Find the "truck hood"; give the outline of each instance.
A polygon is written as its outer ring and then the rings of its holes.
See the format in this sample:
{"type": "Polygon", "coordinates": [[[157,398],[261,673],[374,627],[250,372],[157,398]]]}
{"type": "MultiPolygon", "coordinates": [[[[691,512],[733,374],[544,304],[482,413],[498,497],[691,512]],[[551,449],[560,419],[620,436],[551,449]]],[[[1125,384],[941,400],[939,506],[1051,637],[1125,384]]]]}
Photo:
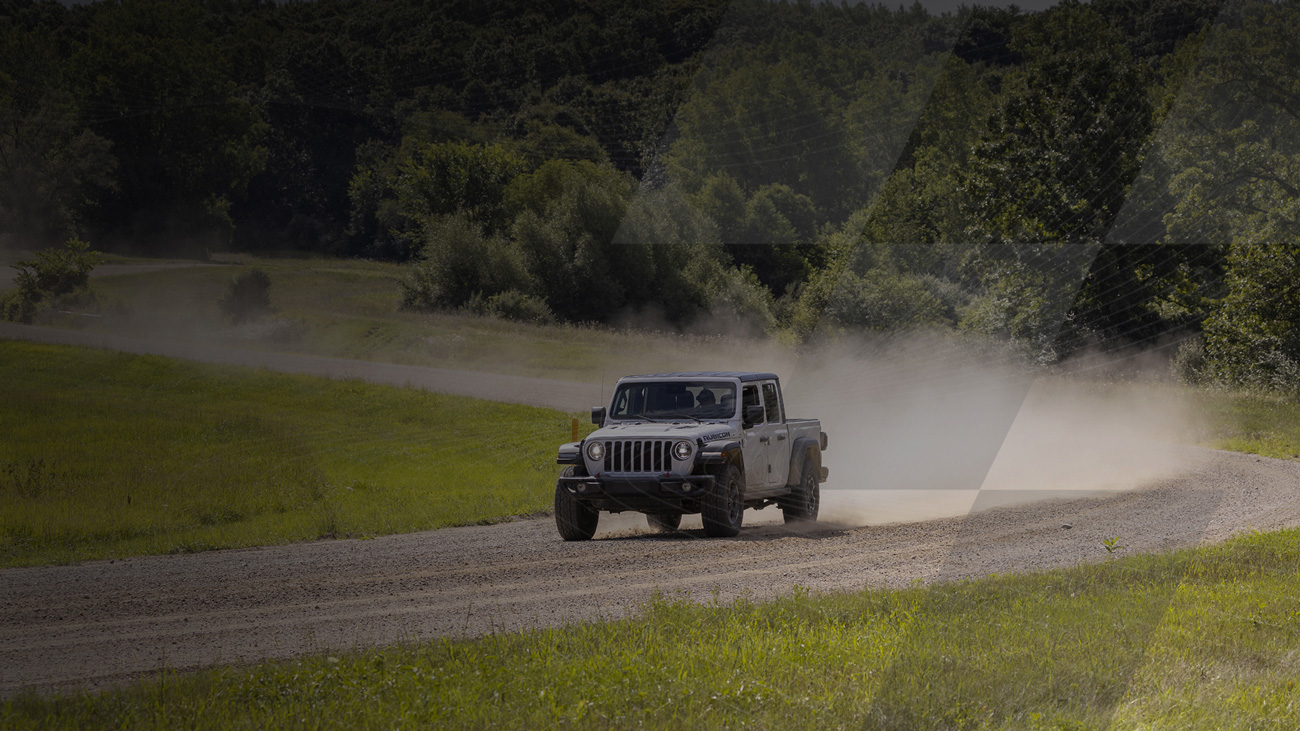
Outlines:
{"type": "Polygon", "coordinates": [[[708,442],[734,437],[738,432],[734,425],[724,421],[706,422],[697,423],[692,421],[671,423],[635,422],[623,422],[609,423],[588,435],[587,440],[620,439],[681,439],[708,442]]]}

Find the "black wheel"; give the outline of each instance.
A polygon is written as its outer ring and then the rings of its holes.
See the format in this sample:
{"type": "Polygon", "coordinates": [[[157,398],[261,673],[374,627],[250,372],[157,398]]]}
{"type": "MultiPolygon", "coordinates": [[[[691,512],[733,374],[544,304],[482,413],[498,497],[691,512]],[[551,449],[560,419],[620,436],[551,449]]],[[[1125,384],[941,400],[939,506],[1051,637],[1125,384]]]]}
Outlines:
{"type": "MultiPolygon", "coordinates": [[[[599,517],[599,511],[581,501],[557,482],[555,497],[554,510],[557,528],[562,538],[567,541],[579,541],[591,539],[597,528],[599,517]]],[[[585,476],[585,470],[577,466],[565,467],[563,477],[585,476]]]]}
{"type": "Polygon", "coordinates": [[[646,516],[648,525],[653,531],[661,533],[672,532],[678,530],[682,517],[680,513],[662,514],[651,514],[647,513],[646,516]]]}
{"type": "Polygon", "coordinates": [[[815,522],[818,516],[820,500],[819,487],[816,471],[816,466],[811,459],[805,459],[801,473],[801,481],[794,491],[782,504],[784,519],[787,524],[794,523],[815,522]]]}
{"type": "Polygon", "coordinates": [[[702,501],[702,520],[705,534],[712,537],[728,537],[737,535],[741,529],[744,508],[741,475],[740,471],[733,466],[728,465],[717,474],[717,479],[709,494],[702,501]]]}

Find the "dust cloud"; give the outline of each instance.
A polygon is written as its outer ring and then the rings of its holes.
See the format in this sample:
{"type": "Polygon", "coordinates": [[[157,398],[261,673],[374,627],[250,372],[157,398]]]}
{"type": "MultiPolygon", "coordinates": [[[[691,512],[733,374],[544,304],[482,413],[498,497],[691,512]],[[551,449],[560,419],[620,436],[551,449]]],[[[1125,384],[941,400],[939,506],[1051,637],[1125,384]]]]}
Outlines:
{"type": "Polygon", "coordinates": [[[832,474],[823,488],[823,515],[826,520],[855,525],[890,523],[954,516],[993,506],[1132,489],[1194,468],[1195,452],[1180,444],[1195,440],[1201,422],[1187,393],[1172,384],[1070,378],[1027,366],[1021,358],[992,348],[935,336],[906,336],[873,345],[838,346],[809,357],[784,381],[792,417],[803,413],[820,418],[831,442],[824,459],[832,474]]]}
{"type": "MultiPolygon", "coordinates": [[[[769,370],[781,376],[789,417],[819,417],[830,441],[824,462],[831,474],[822,488],[822,521],[858,526],[957,516],[994,506],[1133,489],[1195,468],[1197,453],[1183,445],[1196,440],[1202,422],[1188,394],[1175,384],[1117,379],[1094,364],[1092,377],[1067,376],[1029,365],[1024,357],[994,344],[942,334],[908,334],[865,339],[846,338],[836,343],[795,351],[768,341],[727,338],[706,351],[682,352],[657,365],[663,370],[769,370]]],[[[747,512],[746,524],[779,521],[779,514],[747,512]]],[[[634,519],[621,529],[636,529],[634,519]]]]}

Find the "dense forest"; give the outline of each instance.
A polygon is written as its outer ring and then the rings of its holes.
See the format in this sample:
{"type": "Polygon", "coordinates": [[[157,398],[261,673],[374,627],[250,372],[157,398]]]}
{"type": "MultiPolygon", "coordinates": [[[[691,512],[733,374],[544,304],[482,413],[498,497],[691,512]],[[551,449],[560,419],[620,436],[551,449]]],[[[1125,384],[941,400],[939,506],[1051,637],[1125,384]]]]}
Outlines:
{"type": "Polygon", "coordinates": [[[1040,361],[1056,361],[1083,350],[1181,344],[1176,363],[1186,378],[1294,388],[1300,377],[1300,108],[1300,3],[1250,0],[1069,0],[1041,13],[974,6],[935,16],[922,7],[746,0],[416,2],[209,0],[124,0],[67,7],[51,1],[0,0],[0,243],[33,250],[78,237],[100,250],[194,257],[215,251],[310,252],[411,262],[402,302],[413,309],[461,309],[524,320],[600,322],[634,314],[683,327],[755,327],[803,341],[858,330],[939,329],[1008,338],[1040,361]]]}

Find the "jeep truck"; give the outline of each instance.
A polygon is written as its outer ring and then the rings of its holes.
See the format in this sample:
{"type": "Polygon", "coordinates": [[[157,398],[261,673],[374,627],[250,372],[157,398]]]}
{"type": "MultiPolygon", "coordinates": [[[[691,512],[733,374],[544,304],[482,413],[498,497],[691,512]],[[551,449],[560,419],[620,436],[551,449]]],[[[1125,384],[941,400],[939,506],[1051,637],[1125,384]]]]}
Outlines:
{"type": "Polygon", "coordinates": [[[716,537],[735,536],[741,529],[744,509],[780,505],[786,523],[813,522],[818,518],[821,485],[829,473],[821,461],[828,440],[817,419],[788,419],[778,377],[770,373],[740,372],[685,372],[624,377],[616,384],[609,406],[592,408],[592,421],[598,428],[583,440],[561,445],[556,462],[565,466],[555,490],[555,519],[560,534],[566,541],[589,540],[596,531],[600,512],[644,512],[651,529],[664,532],[677,530],[683,514],[700,513],[705,534],[716,537]]]}

